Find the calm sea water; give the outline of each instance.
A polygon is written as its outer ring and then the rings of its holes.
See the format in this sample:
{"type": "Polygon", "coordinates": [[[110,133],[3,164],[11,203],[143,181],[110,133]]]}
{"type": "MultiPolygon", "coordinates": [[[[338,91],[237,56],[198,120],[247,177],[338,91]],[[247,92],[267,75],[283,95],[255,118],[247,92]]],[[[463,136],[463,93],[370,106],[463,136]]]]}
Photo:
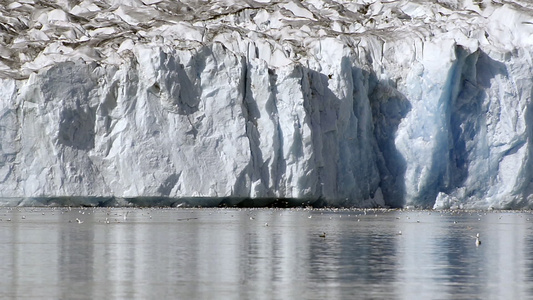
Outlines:
{"type": "Polygon", "coordinates": [[[0,298],[71,299],[369,299],[533,299],[533,215],[529,212],[468,212],[343,210],[269,209],[204,209],[20,208],[2,208],[0,214],[0,298]],[[478,248],[474,237],[479,232],[482,243],[478,248]]]}

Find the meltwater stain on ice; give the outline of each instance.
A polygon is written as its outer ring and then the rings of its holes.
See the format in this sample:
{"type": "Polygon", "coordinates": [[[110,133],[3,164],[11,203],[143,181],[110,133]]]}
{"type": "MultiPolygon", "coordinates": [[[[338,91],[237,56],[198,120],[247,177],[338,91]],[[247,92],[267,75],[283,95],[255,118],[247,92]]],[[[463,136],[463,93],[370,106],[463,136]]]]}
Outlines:
{"type": "Polygon", "coordinates": [[[94,148],[95,138],[94,126],[92,126],[95,121],[95,115],[94,111],[85,111],[81,109],[75,110],[71,110],[65,109],[60,116],[61,121],[59,127],[58,139],[60,143],[73,148],[83,150],[89,150],[94,148]]]}

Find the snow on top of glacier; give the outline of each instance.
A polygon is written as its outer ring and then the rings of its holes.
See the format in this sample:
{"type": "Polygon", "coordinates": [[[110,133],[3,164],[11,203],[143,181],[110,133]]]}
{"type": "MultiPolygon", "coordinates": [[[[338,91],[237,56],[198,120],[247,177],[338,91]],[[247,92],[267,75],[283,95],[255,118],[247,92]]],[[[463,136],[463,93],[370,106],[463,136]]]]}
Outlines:
{"type": "Polygon", "coordinates": [[[128,45],[142,43],[158,46],[163,45],[180,48],[195,48],[214,41],[223,42],[232,51],[244,53],[248,50],[246,46],[231,42],[232,36],[238,34],[240,39],[247,39],[269,45],[271,53],[269,63],[274,66],[287,64],[310,55],[306,46],[325,37],[339,38],[349,45],[357,44],[363,35],[375,35],[382,39],[398,39],[408,35],[429,39],[436,35],[452,36],[459,44],[475,49],[478,44],[508,51],[533,44],[533,6],[524,0],[504,1],[458,0],[414,1],[369,1],[365,0],[351,1],[342,0],[330,1],[317,0],[297,1],[219,1],[121,0],[90,0],[78,1],[60,0],[36,1],[28,0],[12,2],[0,0],[0,77],[25,78],[33,72],[62,61],[77,59],[117,64],[121,62],[116,50],[125,50],[128,45]]]}

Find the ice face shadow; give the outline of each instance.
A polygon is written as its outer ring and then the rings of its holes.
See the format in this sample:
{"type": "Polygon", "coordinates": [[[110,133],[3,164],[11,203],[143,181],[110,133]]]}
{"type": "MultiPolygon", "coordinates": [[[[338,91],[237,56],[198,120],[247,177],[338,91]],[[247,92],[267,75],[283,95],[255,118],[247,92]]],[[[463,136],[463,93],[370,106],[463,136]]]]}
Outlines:
{"type": "MultiPolygon", "coordinates": [[[[454,189],[463,186],[469,176],[469,168],[471,163],[480,157],[485,157],[490,149],[483,150],[479,145],[479,141],[483,136],[482,132],[486,130],[490,106],[488,97],[488,93],[491,88],[492,80],[497,76],[509,77],[505,64],[491,59],[485,52],[481,51],[470,53],[460,47],[456,50],[458,59],[463,60],[462,68],[457,74],[457,78],[452,79],[457,82],[458,88],[457,96],[451,100],[449,107],[449,130],[451,147],[448,154],[449,166],[449,185],[441,187],[442,191],[449,193],[454,189]]],[[[476,194],[469,193],[464,196],[482,196],[489,185],[472,188],[476,194]]],[[[488,174],[479,174],[479,176],[491,177],[496,175],[488,174]]]]}
{"type": "Polygon", "coordinates": [[[405,174],[407,166],[406,160],[396,147],[395,142],[396,133],[400,124],[403,119],[411,109],[411,105],[408,99],[395,88],[392,82],[379,81],[374,73],[367,73],[368,79],[370,83],[370,92],[369,97],[371,102],[374,127],[374,133],[379,151],[378,159],[381,181],[380,185],[386,202],[390,207],[402,207],[406,204],[405,193],[405,174]]]}

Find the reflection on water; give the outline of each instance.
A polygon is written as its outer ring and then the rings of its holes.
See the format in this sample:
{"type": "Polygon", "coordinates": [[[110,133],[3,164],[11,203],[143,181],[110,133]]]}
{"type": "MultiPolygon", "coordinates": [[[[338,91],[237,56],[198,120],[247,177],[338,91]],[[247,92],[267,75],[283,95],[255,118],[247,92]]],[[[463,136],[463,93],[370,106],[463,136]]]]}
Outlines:
{"type": "Polygon", "coordinates": [[[107,298],[138,299],[160,298],[185,299],[199,298],[204,299],[342,299],[365,298],[409,299],[489,299],[518,299],[533,298],[533,226],[531,213],[503,212],[479,213],[470,212],[384,211],[355,211],[256,209],[100,209],[4,208],[0,213],[0,298],[98,299],[107,298]],[[474,237],[479,232],[483,243],[477,248],[474,237]]]}

